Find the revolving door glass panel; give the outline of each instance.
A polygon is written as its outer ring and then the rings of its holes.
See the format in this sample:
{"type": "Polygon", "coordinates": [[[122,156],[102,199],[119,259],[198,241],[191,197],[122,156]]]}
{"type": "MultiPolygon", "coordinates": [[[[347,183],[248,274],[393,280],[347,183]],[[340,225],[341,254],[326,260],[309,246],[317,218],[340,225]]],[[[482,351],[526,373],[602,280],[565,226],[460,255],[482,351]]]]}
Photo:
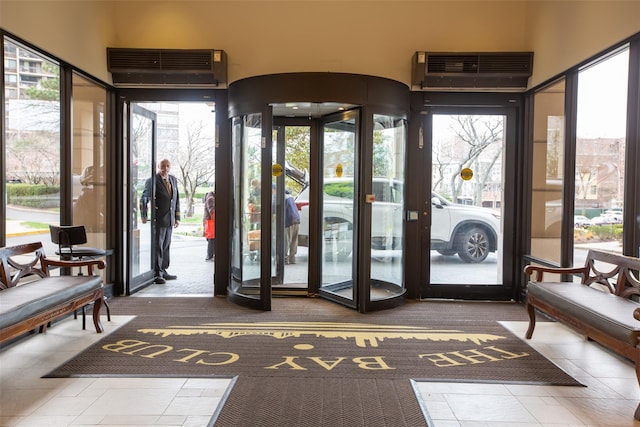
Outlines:
{"type": "Polygon", "coordinates": [[[320,254],[321,262],[321,276],[320,291],[323,296],[340,301],[350,306],[355,306],[357,300],[356,289],[354,285],[354,271],[357,259],[355,242],[357,210],[356,194],[358,194],[357,165],[358,137],[357,130],[357,111],[352,111],[334,119],[328,119],[322,126],[321,140],[323,149],[322,154],[321,203],[320,208],[322,249],[320,254]]]}
{"type": "MultiPolygon", "coordinates": [[[[262,114],[255,113],[233,118],[232,133],[232,146],[234,194],[233,206],[232,247],[232,278],[230,287],[231,295],[246,299],[253,299],[262,309],[270,309],[263,304],[270,305],[269,281],[262,281],[261,263],[263,248],[263,217],[269,218],[269,215],[263,215],[263,202],[261,181],[263,172],[262,163],[263,149],[266,144],[262,131],[262,114]]],[[[267,206],[271,204],[267,200],[267,206]]]]}
{"type": "Polygon", "coordinates": [[[370,300],[381,300],[394,297],[404,293],[404,216],[405,206],[404,187],[406,132],[406,120],[395,117],[375,114],[373,122],[373,149],[371,154],[372,180],[371,185],[373,198],[371,200],[371,236],[370,265],[371,271],[370,300]]]}

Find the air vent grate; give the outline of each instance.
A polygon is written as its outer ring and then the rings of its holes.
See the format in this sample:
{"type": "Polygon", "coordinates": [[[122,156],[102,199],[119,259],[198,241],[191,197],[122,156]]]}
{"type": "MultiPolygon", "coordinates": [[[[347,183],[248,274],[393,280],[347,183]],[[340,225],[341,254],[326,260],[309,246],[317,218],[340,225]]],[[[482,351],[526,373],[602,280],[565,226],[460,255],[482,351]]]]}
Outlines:
{"type": "Polygon", "coordinates": [[[428,54],[427,59],[427,73],[451,73],[474,74],[525,74],[530,75],[532,63],[530,54],[526,53],[524,54],[510,54],[506,55],[488,54],[473,55],[437,54],[428,54]]]}
{"type": "Polygon", "coordinates": [[[134,70],[138,71],[142,70],[153,71],[159,71],[161,68],[161,58],[160,51],[156,50],[128,49],[108,49],[108,68],[109,72],[134,70]]]}
{"type": "Polygon", "coordinates": [[[478,56],[441,55],[428,55],[428,73],[477,73],[478,69],[478,56]]]}
{"type": "Polygon", "coordinates": [[[414,57],[412,76],[412,87],[422,90],[429,89],[459,89],[464,90],[489,89],[522,90],[526,89],[529,78],[532,74],[533,66],[533,52],[486,52],[482,53],[464,52],[423,52],[417,51],[414,57]]]}
{"type": "Polygon", "coordinates": [[[115,86],[128,86],[132,87],[149,86],[186,86],[221,87],[226,84],[226,56],[224,51],[208,49],[151,49],[107,48],[107,59],[108,71],[112,73],[113,82],[115,86]]]}
{"type": "Polygon", "coordinates": [[[161,69],[169,71],[170,70],[212,70],[212,51],[186,51],[182,52],[178,51],[166,51],[161,53],[161,69]]]}

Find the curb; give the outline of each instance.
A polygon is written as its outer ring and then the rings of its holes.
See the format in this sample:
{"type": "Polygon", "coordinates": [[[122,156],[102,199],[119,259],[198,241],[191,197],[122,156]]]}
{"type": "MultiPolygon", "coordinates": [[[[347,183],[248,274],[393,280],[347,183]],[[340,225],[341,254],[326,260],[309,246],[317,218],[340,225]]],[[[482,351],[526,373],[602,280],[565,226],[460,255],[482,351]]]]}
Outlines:
{"type": "Polygon", "coordinates": [[[12,237],[16,237],[32,235],[43,234],[48,234],[50,230],[42,229],[38,229],[34,230],[24,231],[8,233],[6,235],[7,238],[12,237]]]}

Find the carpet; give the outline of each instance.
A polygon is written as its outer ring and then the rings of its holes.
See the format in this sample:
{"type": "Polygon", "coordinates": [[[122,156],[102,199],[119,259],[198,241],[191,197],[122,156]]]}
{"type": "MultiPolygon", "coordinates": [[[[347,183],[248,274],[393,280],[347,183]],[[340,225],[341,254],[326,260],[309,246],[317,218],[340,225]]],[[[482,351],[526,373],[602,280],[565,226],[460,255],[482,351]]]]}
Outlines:
{"type": "Polygon", "coordinates": [[[467,321],[444,320],[437,322],[403,323],[400,309],[387,314],[385,322],[375,321],[376,317],[359,316],[360,321],[296,320],[272,319],[278,316],[247,316],[243,319],[225,319],[220,316],[195,317],[163,316],[139,316],[51,372],[47,377],[96,376],[254,377],[368,379],[382,380],[407,379],[449,381],[469,381],[563,385],[580,385],[574,379],[495,321],[467,321]]]}

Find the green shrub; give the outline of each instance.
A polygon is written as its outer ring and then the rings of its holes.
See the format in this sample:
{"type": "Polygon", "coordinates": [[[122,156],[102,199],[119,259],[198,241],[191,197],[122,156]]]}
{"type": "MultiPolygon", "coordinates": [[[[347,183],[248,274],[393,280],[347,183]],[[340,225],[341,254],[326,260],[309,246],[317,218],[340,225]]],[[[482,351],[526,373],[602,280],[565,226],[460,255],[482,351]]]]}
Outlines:
{"type": "Polygon", "coordinates": [[[17,184],[7,184],[7,193],[8,197],[16,196],[14,197],[34,196],[55,194],[59,194],[60,190],[59,186],[49,186],[38,184],[39,185],[33,184],[15,183],[17,184]]]}
{"type": "Polygon", "coordinates": [[[602,225],[592,226],[588,229],[593,232],[594,236],[595,236],[601,240],[622,240],[623,226],[622,224],[604,224],[602,225]]]}
{"type": "Polygon", "coordinates": [[[39,185],[19,183],[20,184],[7,184],[7,203],[12,205],[44,209],[57,208],[60,204],[59,200],[60,186],[53,186],[39,185]]]}

